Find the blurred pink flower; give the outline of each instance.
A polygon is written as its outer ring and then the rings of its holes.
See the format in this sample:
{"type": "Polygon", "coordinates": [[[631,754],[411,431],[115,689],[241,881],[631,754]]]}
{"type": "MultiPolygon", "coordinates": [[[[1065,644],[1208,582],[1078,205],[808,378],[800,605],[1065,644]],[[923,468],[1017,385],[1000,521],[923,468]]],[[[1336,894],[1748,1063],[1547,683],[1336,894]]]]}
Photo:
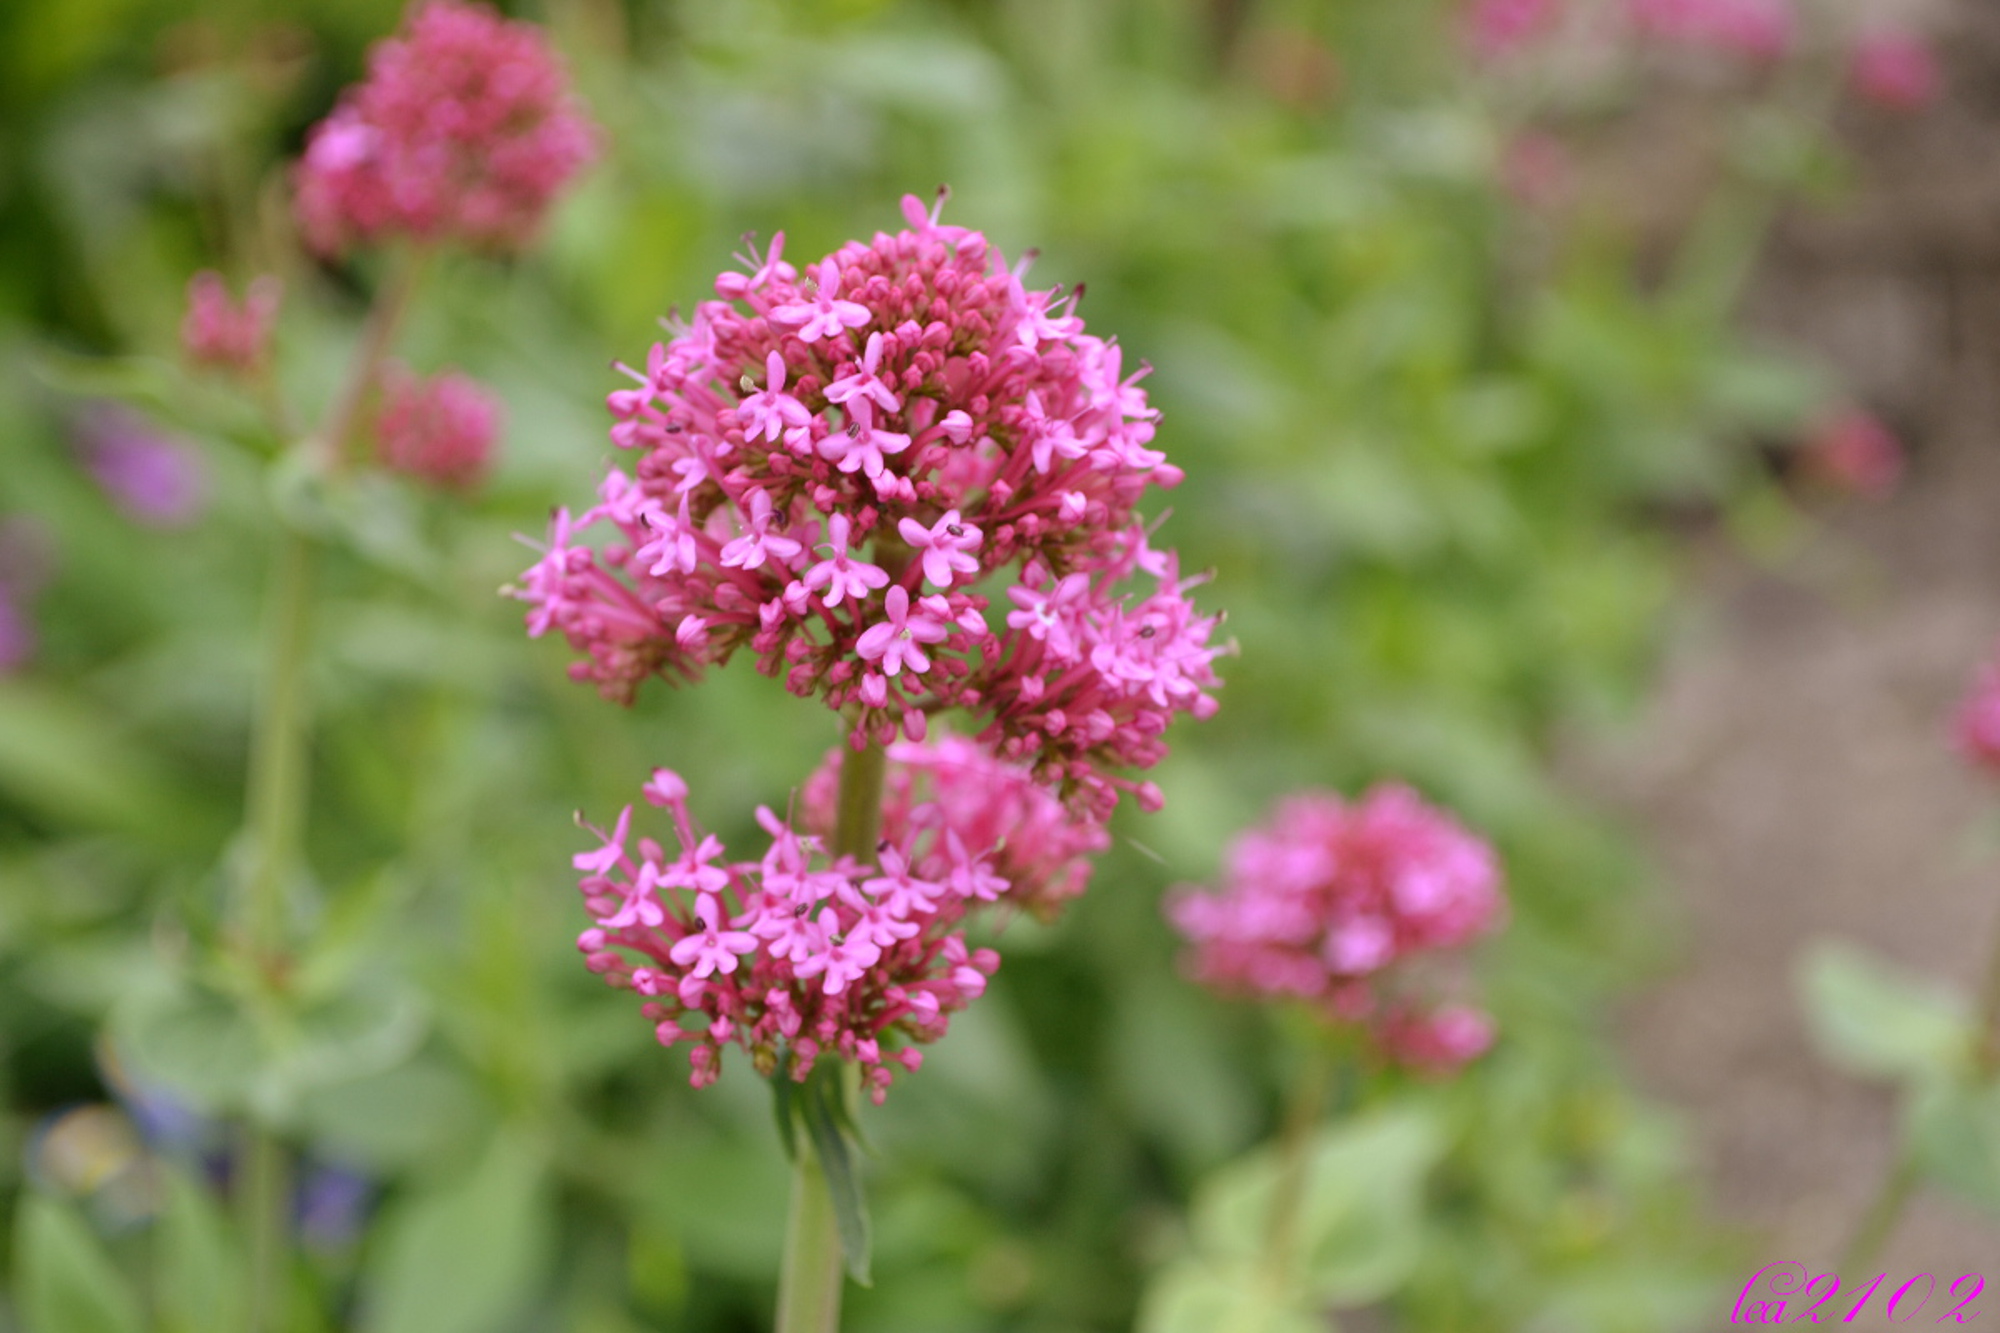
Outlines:
{"type": "Polygon", "coordinates": [[[1398,1064],[1425,1072],[1440,1074],[1453,1072],[1488,1051],[1495,1040],[1496,1028],[1491,1016],[1481,1010],[1461,1004],[1447,1004],[1430,1011],[1401,1010],[1390,1013],[1377,1027],[1377,1037],[1385,1053],[1398,1064]]]}
{"type": "Polygon", "coordinates": [[[1973,687],[1963,701],[1955,718],[1955,740],[1957,749],[1967,759],[1992,775],[2000,776],[2000,651],[1980,667],[1973,687]]]}
{"type": "Polygon", "coordinates": [[[392,365],[383,376],[382,404],[375,423],[378,457],[383,467],[415,478],[439,489],[465,491],[475,488],[490,472],[504,414],[500,401],[479,381],[454,371],[424,378],[392,365]]]}
{"type": "Polygon", "coordinates": [[[1893,29],[1879,28],[1864,32],[1856,41],[1851,54],[1849,73],[1850,85],[1861,98],[1889,110],[1914,111],[1932,104],[1939,92],[1942,76],[1931,44],[1913,33],[1893,29]]]}
{"type": "Polygon", "coordinates": [[[1483,61],[1499,61],[1523,48],[1552,25],[1560,12],[1561,0],[1470,0],[1460,17],[1465,38],[1476,57],[1483,61]]]}
{"type": "Polygon", "coordinates": [[[428,0],[408,19],[404,35],[378,43],[371,52],[367,80],[347,91],[333,113],[313,130],[295,171],[296,211],[309,244],[326,255],[394,236],[455,241],[479,249],[517,250],[533,238],[553,197],[596,153],[596,136],[543,32],[530,24],[505,20],[488,7],[451,0],[428,0]]]}
{"type": "Polygon", "coordinates": [[[1557,204],[1570,192],[1575,174],[1572,156],[1568,147],[1560,137],[1545,131],[1524,130],[1511,138],[1503,148],[1500,164],[1500,185],[1509,197],[1524,208],[1535,211],[1545,210],[1557,204]]]}
{"type": "Polygon", "coordinates": [[[281,283],[269,274],[252,280],[241,303],[235,303],[221,274],[207,269],[192,276],[187,287],[188,306],[179,331],[184,353],[196,364],[242,373],[254,372],[265,359],[282,293],[281,283]]]}
{"type": "Polygon", "coordinates": [[[76,422],[75,439],[85,467],[114,505],[130,519],[145,526],[166,529],[187,527],[200,519],[206,510],[209,491],[208,472],[199,453],[185,442],[168,435],[138,415],[113,403],[97,403],[86,410],[76,422]]]}
{"type": "Polygon", "coordinates": [[[1629,0],[1629,12],[1640,33],[1654,38],[1723,52],[1759,61],[1775,61],[1785,56],[1792,48],[1797,32],[1797,18],[1791,0],[1629,0]]]}
{"type": "Polygon", "coordinates": [[[1803,446],[1804,462],[1810,473],[1837,490],[1872,500],[1885,499],[1895,491],[1905,469],[1905,457],[1902,445],[1875,416],[1859,409],[1848,409],[1825,420],[1808,436],[1803,446]]]}
{"type": "Polygon", "coordinates": [[[571,674],[623,703],[649,675],[690,677],[746,648],[793,693],[855,714],[854,742],[923,738],[931,713],[959,706],[985,721],[981,742],[1104,816],[1126,790],[1150,806],[1158,790],[1106,770],[1157,764],[1173,717],[1214,712],[1214,619],[1197,613],[1173,552],[1154,549],[1137,506],[1148,488],[1177,486],[1183,475],[1152,444],[1156,414],[1118,345],[1085,333],[1075,292],[1029,289],[985,238],[905,198],[906,230],[848,244],[804,272],[783,260],[783,235],[715,282],[717,294],[627,373],[635,385],[610,394],[613,444],[637,454],[632,471],[614,467],[581,517],[558,512],[544,556],[521,580],[530,634],[560,630],[582,657],[571,674]],[[988,581],[1013,605],[1000,626],[989,622],[988,581]],[[589,528],[610,529],[600,552],[580,540],[589,528]]]}
{"type": "Polygon", "coordinates": [[[1489,844],[1400,784],[1382,784],[1352,805],[1331,793],[1311,792],[1286,799],[1268,824],[1242,834],[1228,849],[1221,893],[1179,890],[1168,899],[1168,917],[1195,946],[1189,962],[1194,978],[1226,992],[1307,1002],[1331,1022],[1362,1027],[1385,1055],[1435,1063],[1446,1052],[1474,1047],[1469,1026],[1451,1010],[1430,1010],[1403,992],[1411,963],[1458,950],[1497,927],[1507,911],[1498,859],[1489,844]]]}

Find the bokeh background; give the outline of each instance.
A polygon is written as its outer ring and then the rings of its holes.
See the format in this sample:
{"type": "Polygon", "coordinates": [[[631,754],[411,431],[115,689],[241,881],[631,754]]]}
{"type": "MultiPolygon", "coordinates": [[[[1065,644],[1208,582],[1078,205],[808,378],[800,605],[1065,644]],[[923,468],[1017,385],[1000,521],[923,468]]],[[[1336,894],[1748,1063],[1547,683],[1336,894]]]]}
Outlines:
{"type": "MultiPolygon", "coordinates": [[[[1091,892],[1058,924],[1010,926],[996,986],[867,1121],[878,1282],[848,1302],[854,1331],[1129,1329],[1148,1276],[1180,1252],[1197,1183],[1271,1134],[1292,1054],[1282,1027],[1189,987],[1157,905],[1168,885],[1213,876],[1223,843],[1289,789],[1408,778],[1501,845],[1516,905],[1480,969],[1502,1042],[1456,1081],[1377,1079],[1365,1095],[1436,1116],[1449,1146],[1423,1191],[1408,1281],[1338,1318],[1343,1328],[1608,1332],[1718,1327],[1751,1268],[1835,1250],[1891,1152],[1893,1101],[1812,1057],[1791,975],[1818,934],[1873,940],[1915,969],[1971,979],[1993,917],[1982,789],[1948,752],[1949,709],[1995,630],[1996,194],[1993,125],[2000,23],[1980,6],[1800,6],[1802,36],[1782,60],[1632,35],[1588,3],[1517,49],[1483,50],[1458,6],[1425,0],[552,0],[508,9],[549,25],[608,148],[528,258],[436,264],[400,347],[412,365],[471,371],[506,399],[505,452],[478,496],[446,499],[373,477],[327,547],[313,667],[312,801],[297,933],[395,1021],[358,1023],[299,1102],[302,1329],[733,1331],[766,1324],[787,1182],[763,1087],[741,1067],[706,1092],[575,956],[574,811],[610,815],[656,763],[695,776],[697,814],[739,839],[836,741],[836,720],[742,665],[619,711],[564,678],[561,646],[527,641],[507,584],[554,505],[586,498],[610,453],[602,400],[671,307],[701,300],[745,232],[785,231],[794,258],[900,224],[896,198],[950,183],[948,216],[1036,259],[1040,282],[1086,282],[1089,326],[1150,363],[1163,447],[1188,474],[1164,528],[1237,642],[1216,719],[1176,730],[1162,814],[1124,810],[1091,892]],[[1846,85],[1851,43],[1883,15],[1939,43],[1944,82],[1926,106],[1881,107],[1846,85]],[[1909,448],[1901,491],[1870,497],[1817,458],[1831,423],[1864,408],[1909,448]]],[[[161,1329],[183,1326],[165,1227],[231,1171],[233,1132],[189,1091],[150,1083],[105,1036],[211,950],[235,865],[273,506],[256,415],[176,360],[186,278],[201,267],[284,277],[280,376],[307,406],[330,394],[377,271],[307,260],[288,223],[284,164],[401,9],[381,0],[13,0],[0,27],[0,582],[11,617],[0,689],[0,1220],[31,1198],[59,1199],[161,1329]],[[170,437],[197,481],[181,511],[137,510],[91,466],[121,433],[170,437]]],[[[1997,1234],[1963,1206],[1926,1197],[1889,1262],[1974,1272],[1997,1234]]],[[[197,1030],[185,1063],[227,1085],[238,1055],[197,1030]]],[[[19,1277],[0,1279],[0,1329],[31,1329],[19,1277]]]]}

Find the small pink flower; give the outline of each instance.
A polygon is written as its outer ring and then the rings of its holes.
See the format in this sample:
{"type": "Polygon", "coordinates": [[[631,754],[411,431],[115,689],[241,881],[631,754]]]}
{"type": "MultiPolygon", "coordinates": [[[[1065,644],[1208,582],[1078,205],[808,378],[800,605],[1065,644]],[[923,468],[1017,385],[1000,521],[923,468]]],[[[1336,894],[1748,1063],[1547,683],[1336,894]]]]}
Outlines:
{"type": "Polygon", "coordinates": [[[1521,49],[1552,25],[1560,11],[1560,0],[1470,0],[1461,18],[1467,41],[1476,57],[1487,62],[1503,59],[1521,49]]]}
{"type": "Polygon", "coordinates": [[[479,485],[490,470],[501,426],[502,405],[479,381],[455,372],[420,378],[392,365],[384,376],[382,405],[375,421],[378,457],[383,466],[444,490],[468,491],[479,485]]]}
{"type": "Polygon", "coordinates": [[[1857,408],[1829,417],[1810,433],[1803,446],[1804,463],[1812,475],[1837,490],[1872,500],[1884,500],[1896,490],[1905,468],[1904,450],[1895,436],[1874,416],[1857,408]]]}
{"type": "Polygon", "coordinates": [[[824,587],[823,601],[828,608],[837,607],[845,597],[858,602],[865,600],[870,590],[886,586],[890,582],[887,573],[876,566],[852,558],[848,545],[850,530],[847,517],[836,514],[829,521],[828,545],[832,553],[805,573],[799,585],[808,593],[824,587]]]}
{"type": "Polygon", "coordinates": [[[1792,0],[1629,0],[1629,12],[1640,33],[1657,39],[1763,62],[1778,61],[1790,51],[1796,38],[1797,22],[1792,0]]]}
{"type": "Polygon", "coordinates": [[[265,361],[283,289],[277,278],[266,274],[251,281],[241,305],[232,300],[223,276],[213,271],[201,271],[190,279],[187,290],[188,307],[179,332],[184,352],[193,363],[240,373],[254,373],[265,361]]]}
{"type": "Polygon", "coordinates": [[[949,589],[957,573],[976,574],[980,567],[978,559],[970,553],[978,549],[983,535],[978,528],[963,523],[959,511],[955,509],[947,512],[928,529],[915,519],[906,517],[899,521],[898,533],[913,550],[922,552],[922,566],[925,578],[938,588],[949,589]]]}
{"type": "Polygon", "coordinates": [[[874,317],[867,307],[856,302],[836,299],[842,271],[836,262],[829,260],[814,271],[816,286],[810,302],[800,302],[778,306],[770,312],[770,320],[781,325],[797,326],[797,335],[801,341],[810,344],[825,338],[838,337],[848,329],[864,327],[874,317]]]}
{"type": "Polygon", "coordinates": [[[930,662],[919,645],[943,642],[948,633],[943,615],[945,608],[933,606],[934,599],[925,598],[913,612],[908,593],[899,585],[890,589],[886,597],[887,622],[876,624],[863,633],[856,647],[857,654],[865,661],[880,662],[882,670],[890,677],[897,676],[906,665],[914,672],[922,673],[930,670],[930,662]]]}
{"type": "Polygon", "coordinates": [[[1974,686],[1962,703],[1955,719],[1955,739],[1958,750],[1967,759],[1990,774],[2000,775],[2000,652],[1979,668],[1974,686]]]}
{"type": "Polygon", "coordinates": [[[1850,85],[1859,96],[1877,106],[1894,111],[1916,111],[1929,106],[1938,95],[1942,78],[1932,46],[1914,33],[1878,27],[1863,33],[1856,41],[1850,57],[1849,74],[1850,85]]]}
{"type": "Polygon", "coordinates": [[[1400,1064],[1430,1074],[1450,1074],[1492,1048],[1497,1028],[1489,1014],[1469,1006],[1449,1003],[1429,1012],[1407,1011],[1392,1013],[1380,1024],[1381,1039],[1386,1054],[1400,1064]]]}

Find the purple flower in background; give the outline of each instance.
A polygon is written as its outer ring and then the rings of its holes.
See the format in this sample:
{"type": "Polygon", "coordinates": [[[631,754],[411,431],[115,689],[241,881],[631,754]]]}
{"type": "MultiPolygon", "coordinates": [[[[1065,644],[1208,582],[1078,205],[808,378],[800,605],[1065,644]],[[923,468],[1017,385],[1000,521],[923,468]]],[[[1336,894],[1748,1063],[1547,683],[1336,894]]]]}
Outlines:
{"type": "Polygon", "coordinates": [[[110,403],[91,407],[76,424],[77,446],[85,466],[114,505],[132,521],[150,527],[169,529],[190,526],[205,513],[209,490],[207,474],[199,455],[185,443],[170,436],[136,414],[110,403]]]}
{"type": "Polygon", "coordinates": [[[321,1250],[341,1249],[358,1240],[373,1193],[372,1181],[352,1169],[336,1165],[315,1165],[298,1188],[294,1201],[301,1237],[309,1247],[321,1250]]]}

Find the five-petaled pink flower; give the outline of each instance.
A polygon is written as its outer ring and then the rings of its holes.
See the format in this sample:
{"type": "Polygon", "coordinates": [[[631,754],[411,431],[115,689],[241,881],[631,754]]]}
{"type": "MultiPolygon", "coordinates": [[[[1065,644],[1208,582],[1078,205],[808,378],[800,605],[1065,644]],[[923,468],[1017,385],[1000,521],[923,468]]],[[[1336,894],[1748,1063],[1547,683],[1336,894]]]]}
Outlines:
{"type": "Polygon", "coordinates": [[[941,643],[947,636],[948,605],[936,598],[928,597],[921,600],[913,612],[908,592],[899,585],[891,588],[886,597],[887,621],[873,626],[862,635],[857,645],[857,653],[864,661],[880,662],[883,672],[892,677],[898,675],[905,665],[918,674],[929,670],[931,664],[919,645],[941,643]]]}

